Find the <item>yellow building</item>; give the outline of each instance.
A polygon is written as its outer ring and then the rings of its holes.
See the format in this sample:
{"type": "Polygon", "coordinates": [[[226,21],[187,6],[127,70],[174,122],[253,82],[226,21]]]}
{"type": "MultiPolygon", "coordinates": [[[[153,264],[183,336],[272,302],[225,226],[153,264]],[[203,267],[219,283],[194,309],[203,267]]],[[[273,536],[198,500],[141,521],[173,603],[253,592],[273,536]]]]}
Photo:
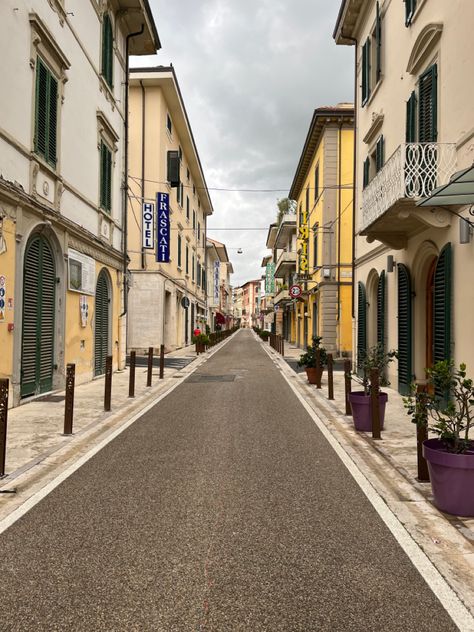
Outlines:
{"type": "Polygon", "coordinates": [[[334,107],[322,107],[315,110],[289,195],[297,204],[297,242],[296,281],[303,291],[296,305],[296,322],[295,341],[298,346],[304,347],[311,342],[313,336],[322,336],[324,347],[336,357],[350,354],[352,346],[352,272],[353,206],[354,110],[352,104],[339,104],[334,107]]]}

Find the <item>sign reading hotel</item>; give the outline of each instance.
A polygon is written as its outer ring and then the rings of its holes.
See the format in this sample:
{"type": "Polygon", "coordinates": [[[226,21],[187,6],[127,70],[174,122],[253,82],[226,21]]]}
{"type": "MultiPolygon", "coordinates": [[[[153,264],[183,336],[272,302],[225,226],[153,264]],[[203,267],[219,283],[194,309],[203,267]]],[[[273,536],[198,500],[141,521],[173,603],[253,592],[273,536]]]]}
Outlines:
{"type": "Polygon", "coordinates": [[[143,203],[142,208],[142,248],[147,249],[154,249],[154,203],[143,203]]]}
{"type": "Polygon", "coordinates": [[[275,290],[275,280],[274,276],[275,270],[275,263],[268,263],[266,266],[265,289],[265,295],[274,294],[275,290]]]}
{"type": "Polygon", "coordinates": [[[156,214],[157,220],[157,236],[156,257],[156,261],[160,263],[169,263],[170,259],[170,227],[169,204],[169,193],[157,193],[157,210],[156,214]]]}
{"type": "Polygon", "coordinates": [[[302,211],[300,214],[300,223],[298,231],[298,239],[300,243],[299,253],[298,275],[300,278],[308,275],[309,271],[308,249],[309,243],[308,211],[302,211]]]}

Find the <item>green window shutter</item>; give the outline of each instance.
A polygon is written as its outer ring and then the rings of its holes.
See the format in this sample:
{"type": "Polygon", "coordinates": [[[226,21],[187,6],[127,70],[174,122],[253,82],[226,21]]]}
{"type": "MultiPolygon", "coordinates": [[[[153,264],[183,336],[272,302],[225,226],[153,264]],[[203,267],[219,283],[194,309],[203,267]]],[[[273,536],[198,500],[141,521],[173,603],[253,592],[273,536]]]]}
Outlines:
{"type": "Polygon", "coordinates": [[[437,261],[434,278],[433,315],[433,359],[434,363],[451,358],[451,310],[452,290],[451,286],[452,254],[452,248],[449,242],[442,250],[437,261]]]}
{"type": "Polygon", "coordinates": [[[377,293],[377,345],[385,349],[386,322],[386,276],[385,271],[382,271],[378,280],[377,293]]]}
{"type": "Polygon", "coordinates": [[[416,94],[413,90],[406,104],[406,143],[412,143],[416,142],[416,117],[417,99],[416,94]]]}
{"type": "Polygon", "coordinates": [[[408,395],[410,391],[410,387],[412,380],[412,294],[410,273],[407,267],[400,263],[398,266],[398,388],[400,393],[404,395],[408,395]]]}
{"type": "Polygon", "coordinates": [[[411,24],[413,16],[415,12],[416,6],[416,0],[404,0],[405,4],[405,24],[407,27],[411,24]]]}
{"type": "Polygon", "coordinates": [[[362,106],[364,106],[367,101],[369,97],[369,77],[368,70],[369,62],[368,60],[370,43],[368,39],[362,47],[362,106]]]}
{"type": "Polygon", "coordinates": [[[419,77],[419,142],[423,143],[436,142],[437,138],[437,65],[435,64],[419,77]]]}
{"type": "Polygon", "coordinates": [[[376,82],[380,81],[381,75],[381,55],[382,33],[382,22],[381,18],[379,2],[377,0],[376,7],[376,82]]]}
{"type": "Polygon", "coordinates": [[[56,166],[57,158],[57,118],[58,96],[58,83],[55,77],[51,74],[49,74],[49,86],[48,95],[49,99],[48,108],[48,137],[47,160],[54,168],[56,166]]]}
{"type": "Polygon", "coordinates": [[[102,38],[102,74],[105,80],[111,88],[113,85],[113,38],[112,25],[109,14],[105,14],[103,19],[102,38]]]}
{"type": "Polygon", "coordinates": [[[95,375],[101,375],[105,373],[105,366],[109,348],[109,307],[110,303],[109,290],[105,271],[102,270],[99,274],[97,281],[95,300],[95,330],[94,334],[95,344],[94,354],[95,364],[95,375]]]}
{"type": "Polygon", "coordinates": [[[177,250],[178,264],[177,262],[178,267],[181,267],[181,245],[182,239],[180,234],[178,234],[178,240],[177,238],[178,243],[177,250]]]}
{"type": "Polygon", "coordinates": [[[377,174],[383,167],[384,163],[384,138],[382,134],[378,140],[376,144],[376,170],[377,174]]]}
{"type": "Polygon", "coordinates": [[[57,159],[57,134],[58,112],[58,82],[46,66],[38,56],[37,60],[36,83],[35,114],[35,124],[34,147],[35,152],[40,155],[50,164],[55,168],[57,159]]]}
{"type": "Polygon", "coordinates": [[[100,207],[107,211],[111,212],[112,186],[112,153],[105,143],[101,140],[100,153],[100,207]]]}
{"type": "Polygon", "coordinates": [[[358,282],[358,309],[357,332],[357,365],[359,369],[361,365],[361,361],[367,350],[367,312],[366,291],[363,282],[358,282]]]}
{"type": "Polygon", "coordinates": [[[364,188],[368,186],[369,182],[370,174],[370,159],[371,158],[367,157],[363,165],[363,186],[364,188]]]}

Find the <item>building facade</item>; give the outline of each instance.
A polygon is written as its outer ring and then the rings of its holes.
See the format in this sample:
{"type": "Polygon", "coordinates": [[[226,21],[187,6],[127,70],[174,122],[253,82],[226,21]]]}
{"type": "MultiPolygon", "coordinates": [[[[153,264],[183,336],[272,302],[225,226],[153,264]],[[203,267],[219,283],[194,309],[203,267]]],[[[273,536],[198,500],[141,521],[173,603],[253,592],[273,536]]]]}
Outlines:
{"type": "Polygon", "coordinates": [[[250,328],[259,326],[259,303],[260,283],[260,279],[247,282],[241,286],[242,294],[242,306],[241,327],[250,328]]]}
{"type": "Polygon", "coordinates": [[[354,109],[352,104],[339,104],[334,107],[322,107],[315,110],[289,194],[289,198],[295,200],[297,211],[296,280],[302,291],[301,299],[296,304],[296,344],[305,348],[314,336],[322,336],[324,348],[337,357],[351,355],[352,347],[352,241],[354,138],[354,109]]]}
{"type": "Polygon", "coordinates": [[[104,373],[106,356],[112,355],[114,369],[125,365],[125,207],[122,192],[126,160],[125,135],[128,54],[153,54],[161,46],[147,0],[107,1],[72,3],[66,1],[20,0],[1,9],[0,30],[0,53],[2,60],[2,90],[5,95],[0,104],[0,376],[10,379],[10,403],[15,405],[24,399],[64,387],[66,364],[75,363],[77,383],[104,373]]]}
{"type": "Polygon", "coordinates": [[[129,179],[130,197],[128,209],[129,249],[131,283],[129,301],[128,347],[136,349],[156,348],[163,344],[168,351],[191,343],[193,329],[198,325],[202,330],[207,320],[207,288],[206,268],[207,218],[213,211],[197,149],[173,67],[158,67],[146,69],[132,69],[130,81],[130,164],[129,179]],[[158,193],[161,197],[168,210],[159,208],[158,193]],[[162,209],[166,216],[162,225],[162,209]],[[145,218],[148,210],[150,225],[145,218]]]}
{"type": "Polygon", "coordinates": [[[208,322],[211,332],[222,329],[228,329],[233,326],[234,316],[233,310],[232,287],[230,283],[230,276],[233,272],[233,268],[228,256],[227,250],[225,245],[215,240],[208,238],[207,242],[208,246],[207,262],[208,268],[208,322]]]}
{"type": "Polygon", "coordinates": [[[474,117],[469,106],[473,89],[465,74],[473,54],[467,44],[474,17],[474,5],[468,0],[395,2],[368,0],[343,0],[334,35],[338,45],[356,45],[356,75],[357,163],[355,232],[356,344],[358,352],[376,344],[398,349],[398,362],[390,372],[391,383],[405,394],[413,380],[423,381],[426,369],[436,361],[448,358],[467,362],[468,368],[474,364],[474,342],[466,315],[472,310],[473,296],[470,274],[474,264],[474,254],[470,226],[461,218],[469,218],[469,209],[461,201],[430,199],[437,188],[449,182],[458,171],[472,166],[474,155],[474,117]],[[424,200],[428,200],[428,206],[417,205],[424,200]]]}

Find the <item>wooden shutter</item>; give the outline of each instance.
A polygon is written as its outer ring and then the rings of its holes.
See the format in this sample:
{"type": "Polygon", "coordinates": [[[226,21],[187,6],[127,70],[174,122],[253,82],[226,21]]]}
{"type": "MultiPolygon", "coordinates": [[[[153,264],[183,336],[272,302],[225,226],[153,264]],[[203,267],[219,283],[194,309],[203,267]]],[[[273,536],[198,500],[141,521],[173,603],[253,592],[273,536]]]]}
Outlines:
{"type": "Polygon", "coordinates": [[[46,392],[52,390],[54,347],[55,303],[56,277],[54,255],[47,241],[43,238],[41,241],[41,286],[40,290],[41,296],[40,306],[41,314],[40,366],[39,379],[40,377],[40,392],[46,392]]]}
{"type": "Polygon", "coordinates": [[[371,158],[367,157],[363,165],[363,186],[364,188],[369,185],[370,171],[370,159],[371,158]]]}
{"type": "Polygon", "coordinates": [[[36,84],[35,115],[35,129],[34,146],[35,152],[44,157],[46,161],[54,167],[56,166],[57,156],[57,132],[58,110],[58,82],[46,66],[38,56],[37,61],[36,84]]]}
{"type": "Polygon", "coordinates": [[[363,282],[358,282],[358,310],[357,333],[357,364],[359,369],[361,365],[361,358],[365,355],[367,348],[367,313],[366,291],[363,282]]]}
{"type": "Polygon", "coordinates": [[[58,83],[55,77],[51,74],[49,74],[48,107],[48,134],[47,155],[47,159],[50,164],[55,167],[57,160],[57,121],[58,87],[58,83]]]}
{"type": "Polygon", "coordinates": [[[109,296],[108,285],[105,271],[101,271],[98,277],[96,289],[95,304],[95,375],[101,375],[105,373],[105,364],[108,353],[109,345],[109,296]]]}
{"type": "Polygon", "coordinates": [[[398,266],[398,384],[399,392],[404,395],[408,395],[410,391],[410,387],[412,380],[412,294],[410,273],[407,267],[400,263],[398,266]]]}
{"type": "Polygon", "coordinates": [[[380,10],[379,2],[377,0],[376,5],[376,82],[380,81],[381,75],[381,54],[382,32],[382,24],[380,10]]]}
{"type": "Polygon", "coordinates": [[[376,171],[377,173],[383,168],[384,164],[384,138],[382,134],[378,140],[376,144],[376,171]]]}
{"type": "Polygon", "coordinates": [[[435,64],[422,74],[419,80],[419,142],[423,143],[436,142],[437,138],[437,65],[435,64]]]}
{"type": "Polygon", "coordinates": [[[102,74],[105,80],[111,88],[113,85],[113,36],[111,20],[109,15],[105,13],[103,20],[102,45],[102,74]]]}
{"type": "Polygon", "coordinates": [[[104,142],[101,140],[100,157],[100,205],[104,210],[111,211],[112,186],[112,153],[104,142]]]}
{"type": "Polygon", "coordinates": [[[412,143],[416,142],[416,115],[417,99],[416,94],[413,90],[406,104],[406,143],[412,143]]]}
{"type": "Polygon", "coordinates": [[[377,288],[377,344],[383,348],[385,348],[386,318],[386,278],[385,271],[382,271],[379,278],[377,288]]]}
{"type": "Polygon", "coordinates": [[[366,103],[370,95],[370,39],[367,39],[362,49],[362,106],[366,103]]]}
{"type": "Polygon", "coordinates": [[[405,24],[407,27],[411,24],[412,20],[416,7],[416,0],[404,0],[405,4],[405,24]]]}
{"type": "Polygon", "coordinates": [[[452,256],[452,248],[449,242],[440,253],[436,266],[434,277],[433,318],[433,359],[434,363],[451,358],[451,278],[452,256]]]}

